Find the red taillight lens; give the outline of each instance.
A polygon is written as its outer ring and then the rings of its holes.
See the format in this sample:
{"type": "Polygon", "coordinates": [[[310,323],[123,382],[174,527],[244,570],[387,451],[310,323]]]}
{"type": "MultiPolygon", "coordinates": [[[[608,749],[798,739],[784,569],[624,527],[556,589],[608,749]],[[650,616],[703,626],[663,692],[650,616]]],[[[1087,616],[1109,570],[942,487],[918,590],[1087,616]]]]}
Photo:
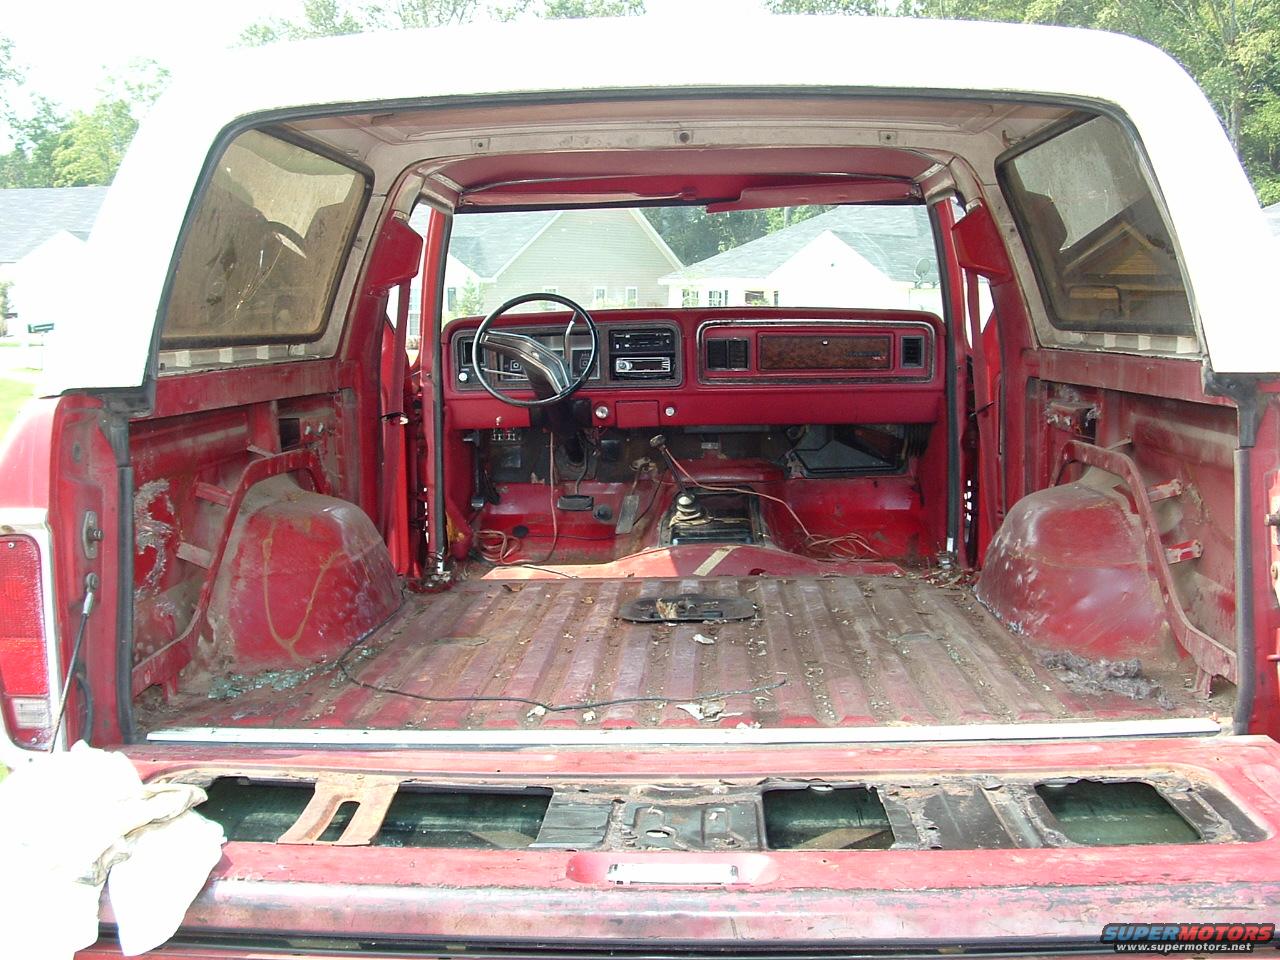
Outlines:
{"type": "Polygon", "coordinates": [[[51,733],[51,697],[43,609],[40,555],[37,543],[27,535],[0,536],[0,701],[7,730],[15,742],[26,747],[46,746],[51,733]]]}

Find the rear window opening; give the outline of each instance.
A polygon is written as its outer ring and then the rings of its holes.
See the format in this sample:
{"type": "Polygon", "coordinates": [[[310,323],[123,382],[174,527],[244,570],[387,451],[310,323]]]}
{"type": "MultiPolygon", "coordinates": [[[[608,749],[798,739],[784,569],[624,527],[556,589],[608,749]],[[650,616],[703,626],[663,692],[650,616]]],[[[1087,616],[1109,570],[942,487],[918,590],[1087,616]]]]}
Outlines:
{"type": "MultiPolygon", "coordinates": [[[[388,808],[381,827],[371,841],[371,846],[482,849],[520,849],[534,843],[550,802],[551,790],[537,789],[520,792],[437,791],[404,786],[397,791],[388,808]]],[[[298,821],[315,793],[313,784],[260,781],[226,776],[216,780],[206,789],[208,799],[197,811],[222,826],[229,842],[275,843],[298,821]]],[[[355,801],[341,802],[317,841],[330,844],[340,839],[361,805],[355,801]]]]}
{"type": "Polygon", "coordinates": [[[770,849],[789,850],[889,849],[893,844],[894,836],[885,808],[875,790],[863,787],[834,788],[828,787],[766,791],[763,796],[766,843],[770,849]]]}
{"type": "Polygon", "coordinates": [[[1067,838],[1076,843],[1091,846],[1184,843],[1202,842],[1203,838],[1151,784],[1135,781],[1076,780],[1038,784],[1035,789],[1067,838]]]}

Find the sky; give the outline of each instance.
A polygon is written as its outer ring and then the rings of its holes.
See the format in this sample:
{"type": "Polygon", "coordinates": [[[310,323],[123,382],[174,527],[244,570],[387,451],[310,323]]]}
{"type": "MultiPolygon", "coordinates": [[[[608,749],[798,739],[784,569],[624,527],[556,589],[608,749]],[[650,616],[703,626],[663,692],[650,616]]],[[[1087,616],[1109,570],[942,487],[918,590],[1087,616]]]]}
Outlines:
{"type": "MultiPolygon", "coordinates": [[[[235,43],[246,26],[261,19],[300,17],[302,0],[215,0],[211,4],[189,0],[118,0],[112,4],[96,0],[1,0],[0,34],[13,41],[15,58],[27,71],[27,90],[38,92],[73,110],[91,108],[98,98],[98,88],[110,74],[122,72],[131,59],[150,58],[171,69],[235,43]]],[[[714,13],[732,16],[761,9],[760,0],[646,0],[647,11],[654,16],[687,16],[695,6],[699,14],[714,13]]]]}

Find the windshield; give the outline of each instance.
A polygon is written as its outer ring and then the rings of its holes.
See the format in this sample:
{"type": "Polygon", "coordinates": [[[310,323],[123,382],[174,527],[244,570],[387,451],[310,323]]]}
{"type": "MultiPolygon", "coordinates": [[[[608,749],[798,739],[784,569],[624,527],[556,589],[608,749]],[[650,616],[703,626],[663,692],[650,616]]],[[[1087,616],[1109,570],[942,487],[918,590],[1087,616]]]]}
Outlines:
{"type": "MultiPolygon", "coordinates": [[[[454,217],[445,278],[445,320],[487,313],[512,297],[532,292],[559,293],[591,309],[765,306],[804,307],[850,307],[941,310],[935,242],[925,208],[913,205],[807,206],[709,213],[699,206],[587,209],[461,214],[454,217]]],[[[554,305],[533,303],[518,310],[552,309],[554,305]]]]}

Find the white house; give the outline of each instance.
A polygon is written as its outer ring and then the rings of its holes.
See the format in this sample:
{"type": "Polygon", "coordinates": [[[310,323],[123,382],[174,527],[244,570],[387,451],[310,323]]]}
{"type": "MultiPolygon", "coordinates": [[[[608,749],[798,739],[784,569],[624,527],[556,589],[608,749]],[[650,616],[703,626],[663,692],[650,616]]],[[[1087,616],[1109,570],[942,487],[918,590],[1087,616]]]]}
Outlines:
{"type": "MultiPolygon", "coordinates": [[[[590,308],[664,306],[668,295],[659,278],[683,265],[640,210],[629,208],[483,213],[455,216],[452,226],[445,275],[445,318],[486,313],[517,294],[554,291],[590,308]]],[[[410,336],[418,335],[416,304],[411,303],[410,336]]],[[[409,222],[421,232],[425,227],[420,214],[409,222]]]]}
{"type": "Polygon", "coordinates": [[[934,241],[925,209],[914,206],[840,206],[664,276],[660,282],[668,288],[668,306],[852,306],[941,310],[934,241]]]}
{"type": "Polygon", "coordinates": [[[6,287],[5,312],[11,316],[0,318],[0,328],[28,346],[22,357],[9,358],[19,366],[42,367],[43,334],[30,333],[29,328],[42,329],[58,325],[69,309],[87,309],[89,305],[68,293],[85,273],[85,243],[106,193],[106,186],[63,188],[20,188],[0,190],[0,283],[6,287]]]}

